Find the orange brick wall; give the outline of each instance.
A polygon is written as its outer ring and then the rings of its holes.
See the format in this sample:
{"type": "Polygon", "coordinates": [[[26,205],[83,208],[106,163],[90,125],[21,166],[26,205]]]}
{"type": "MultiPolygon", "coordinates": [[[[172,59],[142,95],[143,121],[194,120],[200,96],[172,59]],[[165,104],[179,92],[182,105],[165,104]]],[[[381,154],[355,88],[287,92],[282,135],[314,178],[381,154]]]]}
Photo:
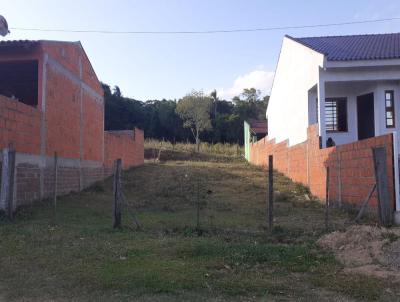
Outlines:
{"type": "Polygon", "coordinates": [[[87,93],[83,91],[83,123],[82,127],[83,135],[83,159],[86,160],[98,161],[103,162],[104,138],[104,107],[103,103],[100,103],[87,93]]]}
{"type": "Polygon", "coordinates": [[[60,157],[73,158],[79,158],[80,156],[80,95],[80,86],[70,80],[65,76],[48,66],[47,71],[46,96],[46,154],[52,156],[57,151],[60,157]]]}
{"type": "MultiPolygon", "coordinates": [[[[324,200],[326,195],[326,168],[329,167],[330,173],[329,199],[332,201],[339,201],[341,194],[341,201],[346,204],[355,205],[360,204],[366,197],[375,182],[374,169],[372,151],[372,147],[385,147],[387,155],[387,164],[389,187],[394,203],[394,182],[393,173],[394,169],[393,156],[393,146],[392,137],[390,134],[372,138],[344,145],[323,149],[319,149],[319,139],[317,125],[309,126],[308,133],[308,138],[306,142],[289,147],[286,141],[277,144],[272,140],[269,141],[265,138],[250,146],[250,162],[256,165],[266,166],[268,155],[274,155],[274,168],[289,177],[294,181],[301,183],[309,187],[312,194],[324,200]]],[[[376,193],[374,194],[371,203],[374,207],[377,205],[376,193]]]]}
{"type": "MultiPolygon", "coordinates": [[[[38,106],[32,107],[0,95],[0,148],[6,148],[11,144],[17,152],[16,177],[16,198],[18,205],[26,204],[34,200],[45,198],[54,195],[54,177],[53,156],[56,151],[59,158],[58,193],[63,194],[81,190],[110,174],[115,159],[122,158],[124,169],[144,164],[144,138],[142,130],[104,132],[104,108],[103,91],[90,62],[79,43],[42,41],[29,51],[1,54],[0,61],[38,60],[38,106]]],[[[2,158],[0,155],[0,168],[2,158]]]]}
{"type": "Polygon", "coordinates": [[[10,144],[20,152],[25,153],[40,154],[40,130],[41,112],[35,108],[11,99],[0,95],[0,148],[7,148],[10,144]]]}
{"type": "Polygon", "coordinates": [[[48,54],[59,63],[68,70],[74,74],[80,76],[81,69],[80,62],[82,63],[82,78],[85,83],[99,94],[104,93],[94,71],[91,65],[90,61],[84,52],[79,42],[57,42],[47,41],[42,44],[42,48],[44,52],[48,54]]]}
{"type": "Polygon", "coordinates": [[[136,128],[132,131],[105,131],[105,159],[104,163],[106,168],[112,168],[115,159],[121,158],[122,160],[124,170],[125,169],[143,164],[144,162],[144,135],[142,130],[136,128]]]}

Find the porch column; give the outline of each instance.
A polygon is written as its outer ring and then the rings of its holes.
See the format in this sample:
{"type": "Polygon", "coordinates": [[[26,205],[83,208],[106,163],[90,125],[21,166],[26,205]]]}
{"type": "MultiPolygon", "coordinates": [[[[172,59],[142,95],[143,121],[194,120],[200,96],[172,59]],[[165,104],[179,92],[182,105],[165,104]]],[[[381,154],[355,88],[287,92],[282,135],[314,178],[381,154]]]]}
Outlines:
{"type": "Polygon", "coordinates": [[[322,148],[326,148],[326,141],[325,112],[325,81],[320,77],[318,84],[318,110],[319,130],[319,134],[321,138],[321,140],[322,148]]]}

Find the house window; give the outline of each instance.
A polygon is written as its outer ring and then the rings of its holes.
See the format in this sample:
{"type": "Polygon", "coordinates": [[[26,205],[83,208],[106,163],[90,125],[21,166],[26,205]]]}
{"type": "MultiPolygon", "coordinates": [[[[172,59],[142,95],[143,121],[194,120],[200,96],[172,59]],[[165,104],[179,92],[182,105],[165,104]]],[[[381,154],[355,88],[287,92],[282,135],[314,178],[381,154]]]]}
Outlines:
{"type": "Polygon", "coordinates": [[[331,132],[347,132],[347,98],[327,98],[325,101],[325,113],[326,127],[326,131],[331,132]]]}
{"type": "Polygon", "coordinates": [[[385,91],[385,112],[386,124],[386,128],[394,128],[395,126],[395,118],[394,99],[394,91],[392,90],[388,91],[385,91]]]}

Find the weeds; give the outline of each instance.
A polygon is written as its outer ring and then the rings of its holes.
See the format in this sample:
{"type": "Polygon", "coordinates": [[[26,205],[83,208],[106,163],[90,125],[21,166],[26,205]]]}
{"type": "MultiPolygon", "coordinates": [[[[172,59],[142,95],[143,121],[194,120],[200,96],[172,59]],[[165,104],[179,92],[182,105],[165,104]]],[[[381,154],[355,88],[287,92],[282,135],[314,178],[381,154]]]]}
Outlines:
{"type": "MultiPolygon", "coordinates": [[[[200,153],[212,154],[215,155],[236,156],[240,156],[244,153],[243,147],[236,144],[222,143],[211,144],[206,142],[200,142],[200,153]]],[[[160,141],[152,139],[145,139],[145,149],[157,150],[168,151],[187,152],[192,153],[196,152],[196,145],[191,143],[173,143],[165,141],[160,141]]]]}
{"type": "MultiPolygon", "coordinates": [[[[323,207],[314,200],[306,200],[307,190],[279,174],[275,174],[277,191],[275,225],[272,231],[266,231],[266,172],[239,161],[228,160],[220,162],[210,155],[213,161],[171,161],[147,164],[124,173],[124,190],[145,229],[141,232],[133,232],[128,226],[117,231],[112,230],[112,181],[108,180],[78,194],[73,194],[59,199],[57,225],[50,226],[52,211],[51,203],[43,203],[20,211],[13,223],[0,219],[0,300],[11,301],[127,301],[131,300],[140,301],[234,301],[275,300],[328,301],[334,298],[340,300],[354,298],[366,301],[377,299],[377,295],[389,286],[393,294],[385,292],[386,302],[396,298],[397,287],[370,279],[359,279],[341,273],[341,268],[330,254],[320,250],[313,244],[324,231],[323,207]],[[197,180],[202,180],[197,198],[197,180]],[[200,219],[197,225],[197,212],[200,219]]],[[[332,210],[332,221],[343,226],[346,216],[332,210]]],[[[122,221],[129,221],[129,216],[124,216],[122,221]]]]}

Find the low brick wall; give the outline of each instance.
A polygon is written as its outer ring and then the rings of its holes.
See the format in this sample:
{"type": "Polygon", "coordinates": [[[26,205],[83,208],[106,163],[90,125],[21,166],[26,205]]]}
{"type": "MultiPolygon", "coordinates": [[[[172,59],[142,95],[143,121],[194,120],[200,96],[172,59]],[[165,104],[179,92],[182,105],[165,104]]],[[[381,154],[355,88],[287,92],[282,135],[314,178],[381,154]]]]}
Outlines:
{"type": "MultiPolygon", "coordinates": [[[[62,195],[72,192],[78,192],[96,182],[102,180],[113,173],[113,161],[118,158],[122,158],[124,170],[144,163],[144,135],[142,130],[137,129],[126,131],[110,131],[102,132],[102,122],[96,120],[96,115],[104,116],[95,110],[103,110],[95,101],[91,106],[87,98],[83,104],[87,112],[97,112],[96,114],[88,114],[85,118],[95,120],[87,123],[85,128],[81,148],[76,146],[80,142],[78,129],[69,127],[66,123],[56,129],[41,129],[42,113],[40,109],[30,106],[4,96],[0,95],[0,150],[12,146],[16,151],[15,198],[17,206],[31,203],[33,201],[54,196],[54,160],[52,156],[55,152],[48,152],[58,142],[56,148],[59,158],[57,194],[62,195]],[[61,136],[57,131],[61,129],[64,134],[68,132],[68,136],[61,136]],[[77,139],[71,140],[67,138],[74,134],[77,139]],[[104,153],[104,162],[102,157],[104,153]],[[93,137],[93,133],[97,134],[93,137]]],[[[52,116],[55,124],[59,122],[56,117],[52,116]]],[[[2,162],[2,155],[0,155],[0,169],[2,162]]],[[[49,107],[47,114],[53,113],[49,107]]],[[[5,206],[0,203],[0,211],[5,206]]]]}
{"type": "MultiPolygon", "coordinates": [[[[25,157],[25,154],[16,153],[16,159],[23,162],[16,164],[15,200],[18,206],[32,203],[33,201],[54,196],[55,183],[54,168],[54,164],[41,165],[40,160],[40,156],[36,158],[37,163],[32,163],[32,159],[28,163],[24,163],[21,157],[25,157]]],[[[73,192],[78,192],[86,188],[96,182],[103,180],[106,175],[104,167],[100,165],[99,167],[87,167],[79,168],[78,163],[74,166],[69,165],[65,166],[60,158],[58,169],[58,176],[57,195],[64,195],[73,192]]]]}
{"type": "Polygon", "coordinates": [[[0,95],[0,148],[9,147],[10,142],[17,151],[34,154],[40,154],[40,132],[41,112],[33,107],[0,95]]]}
{"type": "Polygon", "coordinates": [[[144,134],[142,130],[135,128],[134,130],[114,131],[105,131],[105,155],[104,163],[106,168],[112,168],[113,164],[116,159],[121,158],[124,169],[144,164],[144,134]]]}
{"type": "MultiPolygon", "coordinates": [[[[317,125],[311,125],[308,130],[308,139],[303,143],[289,147],[287,141],[281,142],[277,144],[272,140],[265,138],[255,143],[250,145],[250,162],[256,165],[266,166],[268,155],[274,155],[274,168],[295,181],[304,184],[310,188],[311,193],[325,201],[326,183],[326,167],[329,167],[330,175],[329,195],[332,202],[341,200],[344,204],[357,205],[364,200],[375,182],[372,147],[386,147],[389,189],[394,203],[394,182],[393,141],[391,134],[385,135],[364,140],[349,144],[322,149],[319,148],[319,138],[317,125]]],[[[376,192],[374,193],[370,204],[377,206],[376,192]]]]}

